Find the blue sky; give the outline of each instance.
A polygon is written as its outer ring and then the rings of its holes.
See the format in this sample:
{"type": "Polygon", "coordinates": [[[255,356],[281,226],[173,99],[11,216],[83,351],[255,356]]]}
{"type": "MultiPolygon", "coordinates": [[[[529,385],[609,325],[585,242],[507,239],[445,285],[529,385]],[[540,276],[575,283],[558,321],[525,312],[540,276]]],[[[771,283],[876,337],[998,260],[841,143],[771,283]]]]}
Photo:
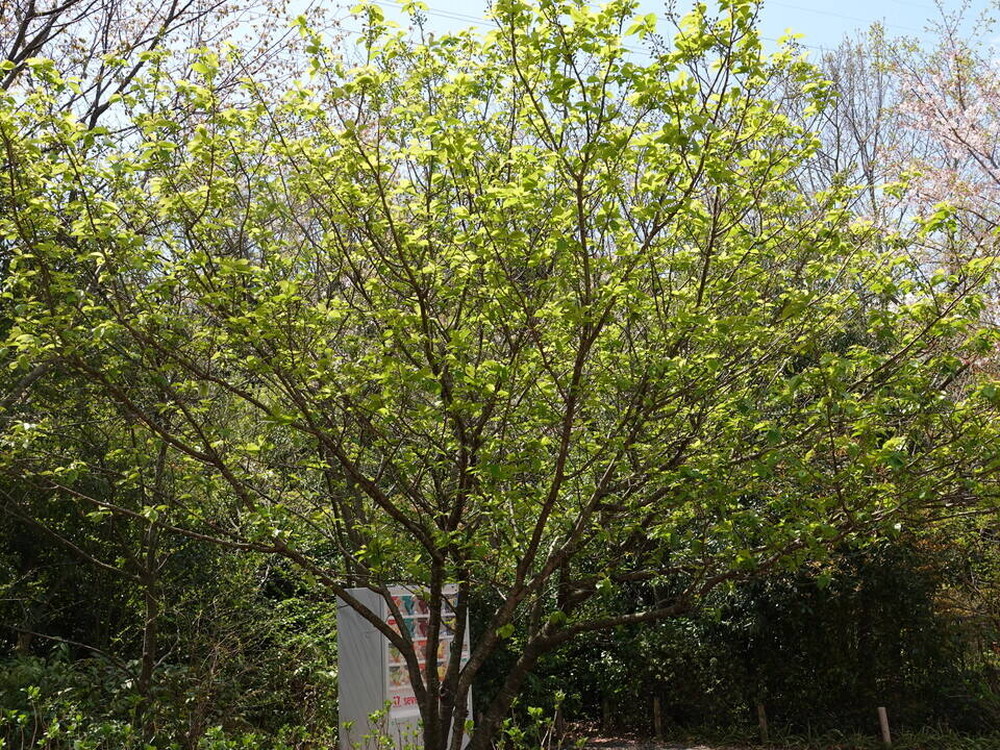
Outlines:
{"type": "MultiPolygon", "coordinates": [[[[929,24],[941,18],[941,9],[949,13],[957,11],[963,3],[953,0],[946,0],[938,5],[932,0],[842,0],[835,2],[823,0],[765,0],[761,14],[762,28],[765,36],[778,37],[787,27],[805,35],[803,42],[808,45],[829,48],[837,45],[844,35],[869,26],[874,22],[883,23],[889,36],[924,36],[929,24]]],[[[983,0],[972,0],[967,16],[970,23],[992,4],[983,0]]]]}
{"type": "MultiPolygon", "coordinates": [[[[810,48],[834,48],[845,35],[866,28],[876,21],[883,23],[889,36],[924,36],[929,23],[941,16],[940,6],[946,12],[955,12],[962,4],[960,0],[837,0],[764,0],[760,15],[761,30],[765,38],[776,39],[789,29],[805,35],[801,42],[810,48]]],[[[423,0],[429,7],[429,21],[432,28],[443,31],[471,25],[484,16],[487,0],[423,0]]],[[[993,5],[989,0],[970,0],[970,10],[966,12],[970,25],[976,25],[978,15],[993,5]]],[[[664,6],[663,0],[640,0],[642,12],[662,13],[664,6]]],[[[395,0],[376,0],[392,14],[390,8],[396,5],[395,0]]],[[[684,11],[692,4],[692,0],[677,0],[677,8],[684,11]]]]}

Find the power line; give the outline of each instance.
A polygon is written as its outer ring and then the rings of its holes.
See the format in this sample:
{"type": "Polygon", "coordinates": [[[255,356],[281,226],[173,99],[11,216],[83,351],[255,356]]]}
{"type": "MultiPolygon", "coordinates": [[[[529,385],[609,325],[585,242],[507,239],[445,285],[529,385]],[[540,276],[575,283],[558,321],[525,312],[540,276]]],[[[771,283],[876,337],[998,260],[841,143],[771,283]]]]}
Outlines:
{"type": "MultiPolygon", "coordinates": [[[[498,25],[495,20],[482,16],[476,16],[443,9],[424,4],[428,6],[421,12],[431,17],[463,22],[475,26],[485,28],[497,28],[498,25]]],[[[395,11],[402,12],[401,4],[392,0],[369,0],[382,7],[395,11]]],[[[829,48],[818,45],[796,40],[795,44],[800,47],[819,52],[828,51],[829,48]]],[[[632,54],[643,56],[650,56],[650,51],[623,45],[623,49],[632,54]]],[[[799,10],[811,10],[803,7],[778,2],[772,4],[799,10]]],[[[857,19],[841,14],[831,13],[829,14],[846,19],[865,23],[864,19],[857,19]]],[[[761,40],[776,43],[782,41],[778,38],[761,35],[761,40]]],[[[905,27],[893,26],[901,30],[913,31],[905,27]]]]}
{"type": "Polygon", "coordinates": [[[915,8],[933,12],[941,11],[939,7],[922,4],[911,2],[911,0],[889,0],[889,1],[906,8],[911,9],[915,8]]]}
{"type": "MultiPolygon", "coordinates": [[[[428,7],[420,12],[433,17],[443,18],[447,20],[457,20],[472,24],[479,27],[490,28],[500,28],[495,20],[484,17],[479,17],[428,7]]],[[[375,4],[398,11],[402,11],[400,5],[390,0],[369,0],[375,4]]],[[[625,45],[621,45],[623,49],[631,54],[649,56],[650,52],[625,45]]]]}
{"type": "MultiPolygon", "coordinates": [[[[450,20],[456,20],[471,24],[478,27],[489,28],[499,28],[495,20],[480,16],[474,16],[440,9],[429,6],[421,12],[429,16],[450,20]]],[[[402,11],[400,4],[391,0],[369,0],[378,5],[396,11],[402,11]]],[[[623,45],[623,49],[631,54],[649,57],[652,52],[623,45]]],[[[795,45],[819,52],[827,51],[826,48],[796,40],[795,45]]],[[[774,37],[760,36],[762,40],[774,43],[780,43],[780,39],[774,37]]]]}
{"type": "MultiPolygon", "coordinates": [[[[464,21],[478,26],[489,25],[495,27],[499,25],[491,19],[464,14],[452,11],[431,8],[429,5],[426,10],[420,11],[426,14],[451,20],[455,20],[464,21]]],[[[389,0],[370,0],[378,5],[400,11],[402,10],[400,4],[389,0]]]]}
{"type": "MultiPolygon", "coordinates": [[[[805,7],[775,0],[765,0],[766,4],[789,9],[834,17],[863,24],[870,25],[876,21],[872,20],[868,20],[858,17],[851,16],[833,11],[805,7]]],[[[877,21],[888,28],[893,28],[912,33],[922,33],[918,30],[896,24],[877,21]]]]}
{"type": "MultiPolygon", "coordinates": [[[[810,7],[781,0],[763,0],[762,7],[774,6],[782,8],[836,18],[863,26],[868,26],[877,21],[832,10],[810,7]]],[[[449,21],[456,21],[484,28],[496,28],[497,24],[493,19],[429,5],[422,12],[431,17],[449,21]]],[[[878,22],[887,28],[911,34],[920,34],[924,32],[913,27],[880,20],[878,22]]],[[[911,9],[916,8],[932,12],[936,9],[923,3],[915,3],[908,0],[886,0],[911,9]]],[[[400,3],[392,0],[369,0],[380,6],[398,12],[402,11],[400,3]]],[[[819,52],[829,51],[830,47],[801,41],[796,41],[797,46],[819,52]]],[[[648,51],[625,46],[626,51],[636,55],[649,56],[648,51]]],[[[778,39],[762,35],[760,39],[777,44],[778,39]]]]}

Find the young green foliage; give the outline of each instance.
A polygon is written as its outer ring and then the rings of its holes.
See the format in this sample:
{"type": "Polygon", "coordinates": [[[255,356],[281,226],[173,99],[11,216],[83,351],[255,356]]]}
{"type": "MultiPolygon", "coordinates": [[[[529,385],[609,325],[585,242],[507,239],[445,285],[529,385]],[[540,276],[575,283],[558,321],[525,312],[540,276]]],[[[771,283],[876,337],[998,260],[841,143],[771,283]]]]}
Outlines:
{"type": "MultiPolygon", "coordinates": [[[[925,501],[977,496],[989,457],[968,451],[991,427],[956,384],[965,362],[993,345],[976,330],[981,267],[928,285],[871,228],[853,222],[839,190],[804,196],[794,177],[818,147],[814,135],[794,125],[772,96],[777,79],[804,92],[801,106],[823,106],[828,87],[791,52],[763,55],[748,1],[725,2],[717,20],[700,7],[684,20],[671,48],[652,52],[645,62],[624,46],[652,28],[630,2],[497,0],[492,11],[498,28],[482,38],[468,31],[415,43],[389,28],[371,6],[360,66],[350,67],[312,39],[313,77],[280,93],[247,83],[242,97],[226,103],[212,87],[221,60],[207,54],[192,66],[193,80],[141,79],[128,100],[141,140],[120,144],[46,108],[42,93],[23,106],[4,99],[0,128],[6,156],[0,238],[13,257],[5,292],[15,323],[6,345],[15,368],[54,358],[166,446],[174,472],[190,481],[185,508],[216,540],[285,556],[368,618],[406,657],[428,748],[459,748],[466,725],[466,696],[486,660],[518,627],[525,633],[515,660],[472,735],[472,748],[486,748],[538,657],[576,635],[683,613],[716,586],[779,566],[797,567],[850,536],[877,533],[925,501]],[[459,584],[458,634],[472,591],[492,591],[498,604],[464,665],[455,651],[443,677],[418,665],[437,654],[442,586],[459,584]],[[425,587],[432,614],[424,654],[350,595],[349,586],[366,586],[385,595],[394,581],[425,587]],[[647,609],[622,613],[606,606],[617,585],[650,583],[659,596],[647,609]]],[[[51,485],[75,491],[55,473],[51,485]]]]}

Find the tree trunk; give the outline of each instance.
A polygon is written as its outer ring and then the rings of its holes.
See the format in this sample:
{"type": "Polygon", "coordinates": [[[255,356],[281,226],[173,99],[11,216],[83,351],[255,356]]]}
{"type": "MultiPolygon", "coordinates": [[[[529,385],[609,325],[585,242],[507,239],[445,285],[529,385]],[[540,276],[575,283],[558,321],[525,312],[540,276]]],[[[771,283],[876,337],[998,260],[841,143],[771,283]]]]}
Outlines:
{"type": "MultiPolygon", "coordinates": [[[[138,576],[144,597],[142,648],[137,688],[139,700],[136,707],[136,718],[141,727],[143,738],[149,740],[154,735],[155,729],[149,715],[152,687],[158,652],[158,620],[161,610],[161,594],[159,576],[160,561],[159,556],[160,529],[152,521],[146,528],[143,538],[143,547],[138,559],[140,568],[138,576]]],[[[165,476],[166,444],[160,443],[153,476],[154,501],[162,497],[165,476]]]]}
{"type": "Polygon", "coordinates": [[[495,735],[508,712],[524,680],[534,667],[539,657],[555,643],[543,635],[529,641],[520,659],[508,673],[503,685],[483,714],[470,739],[468,750],[489,750],[495,735]]]}
{"type": "Polygon", "coordinates": [[[155,732],[149,713],[153,680],[158,654],[158,619],[161,611],[160,602],[161,595],[158,576],[158,530],[152,524],[146,534],[146,547],[143,566],[139,576],[144,598],[142,645],[139,676],[137,682],[137,691],[139,699],[136,708],[136,717],[145,739],[150,739],[155,732]]]}

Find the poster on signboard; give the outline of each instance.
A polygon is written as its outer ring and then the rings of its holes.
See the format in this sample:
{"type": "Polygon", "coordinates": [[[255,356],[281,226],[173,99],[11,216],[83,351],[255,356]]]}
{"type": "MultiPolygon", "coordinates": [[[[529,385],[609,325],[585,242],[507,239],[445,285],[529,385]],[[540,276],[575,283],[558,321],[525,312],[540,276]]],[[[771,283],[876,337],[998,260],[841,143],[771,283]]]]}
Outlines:
{"type": "MultiPolygon", "coordinates": [[[[419,591],[405,587],[394,587],[389,590],[393,601],[401,616],[401,622],[391,613],[387,618],[387,623],[398,632],[403,633],[403,627],[413,641],[421,671],[426,676],[426,642],[430,617],[430,607],[419,591]]],[[[387,644],[386,667],[386,688],[390,709],[390,715],[395,719],[419,714],[415,695],[403,655],[391,644],[387,644]]],[[[433,667],[437,672],[439,679],[443,679],[453,648],[462,648],[461,663],[465,664],[469,657],[468,639],[461,645],[455,645],[455,627],[456,623],[455,606],[458,594],[457,585],[444,588],[444,599],[442,603],[441,626],[433,667]]]]}

